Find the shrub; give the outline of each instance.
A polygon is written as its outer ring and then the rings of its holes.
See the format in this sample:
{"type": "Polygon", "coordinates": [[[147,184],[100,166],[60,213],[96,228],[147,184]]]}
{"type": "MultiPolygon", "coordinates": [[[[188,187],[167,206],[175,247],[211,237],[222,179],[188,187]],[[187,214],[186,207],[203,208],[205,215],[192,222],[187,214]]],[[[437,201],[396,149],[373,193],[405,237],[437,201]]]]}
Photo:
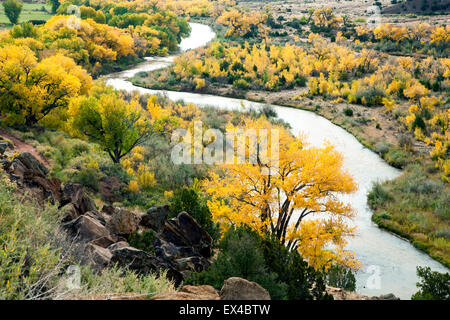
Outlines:
{"type": "Polygon", "coordinates": [[[141,233],[136,232],[132,233],[128,238],[128,241],[131,246],[148,252],[154,253],[154,248],[153,244],[156,238],[156,233],[152,230],[145,230],[141,233]]]}
{"type": "Polygon", "coordinates": [[[16,189],[0,171],[0,283],[0,299],[30,299],[45,298],[49,296],[48,290],[56,284],[61,254],[55,245],[55,239],[62,236],[57,232],[62,213],[52,206],[41,209],[33,203],[23,202],[22,197],[18,198],[15,193],[16,189]]]}
{"type": "Polygon", "coordinates": [[[133,293],[142,295],[148,298],[160,293],[170,292],[175,290],[172,282],[168,280],[165,273],[158,276],[152,273],[144,275],[137,274],[129,270],[116,267],[105,269],[100,272],[96,272],[89,267],[81,267],[81,288],[68,291],[58,294],[65,299],[84,298],[90,296],[95,296],[107,294],[115,294],[119,295],[125,293],[133,293]]]}
{"type": "Polygon", "coordinates": [[[416,284],[420,290],[411,296],[411,300],[450,300],[450,274],[446,273],[432,272],[429,267],[422,267],[418,266],[416,270],[417,270],[417,274],[422,280],[416,284]]]}
{"type": "Polygon", "coordinates": [[[185,211],[191,215],[210,235],[215,241],[219,239],[220,235],[220,231],[218,225],[212,221],[211,213],[209,209],[206,204],[206,200],[201,198],[198,192],[192,188],[183,188],[178,190],[170,200],[171,211],[174,216],[181,212],[185,211]]]}
{"type": "Polygon", "coordinates": [[[277,275],[269,272],[265,265],[264,256],[259,246],[261,240],[259,236],[256,232],[244,227],[234,229],[230,229],[224,236],[219,245],[220,251],[217,257],[207,271],[191,275],[185,283],[198,285],[203,284],[207,284],[211,285],[217,289],[221,288],[225,280],[231,277],[239,277],[256,282],[269,291],[271,298],[276,300],[286,298],[286,285],[276,281],[277,275]]]}
{"type": "Polygon", "coordinates": [[[373,186],[371,191],[369,192],[368,197],[368,201],[369,205],[373,208],[377,208],[379,205],[384,204],[384,203],[393,199],[391,195],[387,192],[381,183],[377,182],[376,181],[373,186]]]}
{"type": "Polygon", "coordinates": [[[300,255],[297,251],[290,251],[275,238],[268,235],[262,239],[261,245],[264,256],[265,262],[269,271],[278,275],[278,281],[287,285],[287,294],[286,298],[290,300],[332,299],[331,296],[325,293],[325,284],[322,275],[307,263],[300,255]]]}
{"type": "Polygon", "coordinates": [[[328,285],[339,288],[342,288],[348,291],[355,291],[356,287],[356,280],[354,275],[350,269],[340,266],[332,266],[325,275],[328,285]]]}
{"type": "Polygon", "coordinates": [[[242,79],[238,79],[233,81],[233,86],[239,89],[245,90],[249,88],[250,86],[246,80],[242,79]]]}
{"type": "Polygon", "coordinates": [[[352,117],[353,115],[353,109],[352,109],[348,107],[344,109],[344,114],[347,116],[352,117]]]}

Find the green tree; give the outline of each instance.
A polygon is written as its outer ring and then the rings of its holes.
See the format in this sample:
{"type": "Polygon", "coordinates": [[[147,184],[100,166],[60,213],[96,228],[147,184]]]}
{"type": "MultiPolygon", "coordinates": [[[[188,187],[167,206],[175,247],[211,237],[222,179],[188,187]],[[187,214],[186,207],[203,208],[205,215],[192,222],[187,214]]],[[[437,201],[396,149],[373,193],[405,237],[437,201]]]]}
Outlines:
{"type": "Polygon", "coordinates": [[[51,11],[54,15],[57,11],[57,9],[58,9],[60,5],[60,1],[58,0],[47,0],[47,2],[50,6],[51,4],[51,11]]]}
{"type": "Polygon", "coordinates": [[[450,300],[450,274],[446,273],[432,272],[429,267],[423,267],[417,266],[417,274],[422,280],[416,284],[420,290],[411,296],[411,300],[450,300]]]}
{"type": "Polygon", "coordinates": [[[12,24],[17,24],[21,11],[23,6],[21,2],[17,0],[7,0],[2,3],[6,15],[12,24]]]}
{"type": "Polygon", "coordinates": [[[149,117],[138,101],[134,100],[128,102],[121,98],[118,92],[109,87],[101,85],[93,88],[89,95],[79,97],[71,102],[68,112],[68,128],[71,134],[82,138],[86,138],[102,146],[112,159],[114,163],[119,163],[122,158],[133,150],[137,146],[143,143],[153,132],[153,127],[150,122],[149,117]]]}

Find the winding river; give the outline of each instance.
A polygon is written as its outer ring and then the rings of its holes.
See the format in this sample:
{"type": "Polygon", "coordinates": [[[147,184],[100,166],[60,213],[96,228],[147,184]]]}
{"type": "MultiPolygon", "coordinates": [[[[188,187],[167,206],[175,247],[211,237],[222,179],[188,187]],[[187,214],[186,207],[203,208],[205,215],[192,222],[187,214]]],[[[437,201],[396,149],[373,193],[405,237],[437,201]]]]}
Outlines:
{"type": "MultiPolygon", "coordinates": [[[[380,181],[397,177],[401,172],[387,164],[376,154],[359,143],[356,138],[343,129],[333,124],[326,119],[311,112],[273,105],[279,117],[290,124],[294,133],[302,132],[306,134],[309,142],[315,145],[321,145],[326,140],[330,141],[344,156],[344,166],[353,176],[358,184],[359,188],[357,192],[341,199],[350,203],[357,212],[353,222],[357,227],[357,235],[349,240],[348,249],[353,250],[363,265],[356,275],[357,283],[356,292],[368,295],[379,295],[389,293],[393,293],[402,299],[410,299],[411,295],[417,291],[416,284],[418,280],[416,273],[416,266],[429,266],[433,271],[448,272],[449,270],[422,252],[413,247],[410,243],[388,232],[381,230],[371,220],[372,213],[367,205],[367,193],[375,181],[380,181]]],[[[111,74],[106,77],[106,82],[119,90],[135,91],[152,94],[163,93],[173,100],[182,100],[201,106],[212,106],[223,109],[242,109],[242,105],[248,108],[260,108],[263,104],[237,99],[201,94],[144,89],[133,85],[127,80],[138,72],[155,70],[169,66],[175,56],[146,58],[146,61],[126,71],[111,74]]],[[[201,24],[191,23],[192,32],[190,36],[182,41],[180,45],[181,52],[206,45],[215,35],[211,28],[201,24]]]]}

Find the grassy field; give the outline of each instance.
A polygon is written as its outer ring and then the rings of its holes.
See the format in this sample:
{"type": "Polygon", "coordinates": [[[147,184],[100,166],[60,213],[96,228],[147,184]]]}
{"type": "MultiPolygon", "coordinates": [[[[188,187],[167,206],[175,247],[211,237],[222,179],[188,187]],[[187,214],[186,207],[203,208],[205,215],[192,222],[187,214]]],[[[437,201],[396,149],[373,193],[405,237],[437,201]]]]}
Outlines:
{"type": "MultiPolygon", "coordinates": [[[[51,15],[51,10],[50,6],[42,4],[31,3],[23,3],[23,7],[19,19],[20,23],[26,22],[30,20],[46,20],[50,19],[51,15]],[[46,11],[42,11],[44,7],[46,11]]],[[[5,14],[3,6],[0,6],[0,28],[8,28],[13,27],[5,14]]]]}

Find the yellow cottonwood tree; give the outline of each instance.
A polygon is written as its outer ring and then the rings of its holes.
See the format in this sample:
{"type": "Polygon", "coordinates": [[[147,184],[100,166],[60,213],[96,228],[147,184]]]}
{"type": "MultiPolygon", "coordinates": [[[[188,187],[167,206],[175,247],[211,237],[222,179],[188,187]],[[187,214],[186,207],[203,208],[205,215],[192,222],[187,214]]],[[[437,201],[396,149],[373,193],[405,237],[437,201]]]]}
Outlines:
{"type": "MultiPolygon", "coordinates": [[[[281,126],[272,127],[265,119],[244,120],[245,129],[254,129],[258,135],[261,129],[277,129],[279,133],[279,158],[278,167],[274,161],[264,162],[257,147],[255,163],[233,164],[222,164],[223,176],[214,171],[210,172],[210,178],[204,181],[205,190],[212,197],[208,203],[213,219],[221,224],[224,232],[231,226],[247,225],[262,233],[269,232],[277,237],[280,242],[292,250],[298,250],[314,267],[327,269],[331,264],[342,264],[352,267],[357,267],[358,263],[351,252],[344,250],[346,243],[345,236],[351,235],[355,229],[347,224],[354,214],[351,207],[338,199],[338,195],[352,193],[357,188],[352,176],[343,169],[343,157],[328,143],[323,147],[313,147],[308,145],[303,137],[296,138],[281,126]],[[330,245],[335,247],[332,251],[328,249],[330,245]]],[[[229,125],[229,130],[235,130],[235,126],[229,125]]],[[[267,148],[271,149],[270,137],[267,148]]],[[[251,149],[246,149],[247,157],[251,149]]],[[[247,142],[247,148],[252,146],[247,142]]]]}

